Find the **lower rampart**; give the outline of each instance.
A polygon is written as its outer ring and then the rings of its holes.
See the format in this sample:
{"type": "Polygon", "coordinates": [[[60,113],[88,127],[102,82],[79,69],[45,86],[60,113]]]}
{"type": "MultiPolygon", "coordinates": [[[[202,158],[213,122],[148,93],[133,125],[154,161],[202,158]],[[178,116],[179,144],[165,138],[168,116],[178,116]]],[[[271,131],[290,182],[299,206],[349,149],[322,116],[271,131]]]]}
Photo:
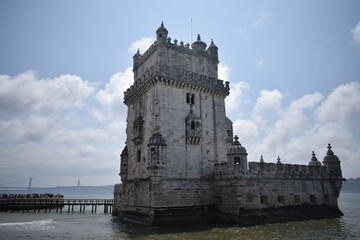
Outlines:
{"type": "Polygon", "coordinates": [[[249,170],[245,172],[235,166],[231,167],[226,164],[216,165],[212,179],[171,179],[159,178],[128,181],[124,184],[115,186],[115,200],[114,215],[118,215],[126,220],[151,224],[170,224],[208,222],[227,222],[243,224],[257,224],[308,219],[338,217],[343,214],[338,208],[337,202],[343,179],[329,175],[326,168],[322,166],[316,167],[300,165],[280,164],[249,163],[249,170]]]}

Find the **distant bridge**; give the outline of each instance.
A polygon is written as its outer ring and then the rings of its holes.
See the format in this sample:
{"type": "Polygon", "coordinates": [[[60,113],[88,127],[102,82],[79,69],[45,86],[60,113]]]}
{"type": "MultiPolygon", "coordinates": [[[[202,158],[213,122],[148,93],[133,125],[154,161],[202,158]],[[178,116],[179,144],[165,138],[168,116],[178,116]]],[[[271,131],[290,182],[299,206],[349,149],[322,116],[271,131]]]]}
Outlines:
{"type": "MultiPolygon", "coordinates": [[[[57,187],[32,177],[28,177],[30,178],[23,179],[16,181],[8,183],[2,184],[0,184],[0,190],[4,189],[9,190],[9,189],[20,190],[28,190],[29,193],[31,191],[33,180],[37,185],[41,184],[43,188],[44,186],[49,187],[57,187]],[[11,186],[12,184],[16,184],[20,185],[19,183],[23,184],[25,183],[28,182],[28,185],[26,186],[11,186]]],[[[35,187],[38,188],[42,188],[40,187],[35,187]]]]}

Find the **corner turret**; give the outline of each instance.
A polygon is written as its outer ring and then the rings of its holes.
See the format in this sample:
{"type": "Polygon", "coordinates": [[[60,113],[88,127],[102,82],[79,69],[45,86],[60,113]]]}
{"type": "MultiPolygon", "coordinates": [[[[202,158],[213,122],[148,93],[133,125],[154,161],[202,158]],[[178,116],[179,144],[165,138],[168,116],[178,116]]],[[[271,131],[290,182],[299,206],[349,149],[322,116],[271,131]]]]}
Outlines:
{"type": "Polygon", "coordinates": [[[168,34],[168,30],[165,28],[163,22],[162,22],[160,27],[158,28],[156,32],[157,38],[157,43],[166,43],[168,34]]]}
{"type": "Polygon", "coordinates": [[[312,157],[309,163],[308,162],[308,166],[322,166],[322,165],[318,159],[316,157],[316,153],[315,155],[314,151],[312,151],[312,157]]]}
{"type": "Polygon", "coordinates": [[[120,164],[121,164],[120,168],[120,172],[121,180],[123,181],[127,179],[128,171],[128,149],[126,145],[125,146],[123,150],[120,155],[120,164]]]}
{"type": "Polygon", "coordinates": [[[206,50],[206,48],[207,44],[205,42],[201,41],[200,33],[199,35],[198,33],[197,39],[198,40],[191,44],[192,49],[193,49],[197,52],[205,52],[206,50]]]}
{"type": "Polygon", "coordinates": [[[229,149],[227,155],[229,163],[229,166],[240,166],[240,167],[243,172],[247,172],[248,169],[247,164],[247,157],[248,153],[246,151],[245,146],[244,148],[238,140],[239,139],[237,135],[235,135],[233,144],[232,145],[229,149]]]}
{"type": "Polygon", "coordinates": [[[211,39],[211,43],[207,50],[208,53],[210,57],[218,62],[219,62],[218,57],[218,47],[214,44],[213,39],[211,39]]]}
{"type": "Polygon", "coordinates": [[[323,161],[323,165],[326,167],[329,174],[334,177],[338,177],[342,178],[342,173],[341,169],[340,162],[339,158],[335,155],[329,142],[328,147],[327,155],[324,157],[323,161]]]}
{"type": "Polygon", "coordinates": [[[133,67],[134,69],[138,66],[142,59],[142,54],[141,56],[140,51],[139,48],[133,57],[133,67]]]}

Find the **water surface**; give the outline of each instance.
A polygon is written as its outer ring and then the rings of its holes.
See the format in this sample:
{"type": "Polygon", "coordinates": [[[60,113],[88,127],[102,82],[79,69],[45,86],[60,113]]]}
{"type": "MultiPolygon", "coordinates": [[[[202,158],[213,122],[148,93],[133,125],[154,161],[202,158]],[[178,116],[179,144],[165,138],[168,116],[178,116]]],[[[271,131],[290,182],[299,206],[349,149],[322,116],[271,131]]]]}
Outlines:
{"type": "Polygon", "coordinates": [[[360,239],[360,193],[342,193],[339,202],[340,209],[344,212],[345,216],[338,218],[302,221],[262,225],[250,227],[244,227],[237,225],[201,225],[162,227],[153,227],[121,222],[118,218],[113,217],[109,214],[103,214],[101,206],[97,214],[91,214],[91,207],[87,208],[86,212],[82,213],[78,212],[70,213],[63,211],[62,213],[50,212],[0,212],[0,239],[112,239],[116,240],[127,239],[162,239],[167,240],[175,239],[179,240],[184,239],[205,239],[209,240],[216,239],[326,239],[360,239]]]}

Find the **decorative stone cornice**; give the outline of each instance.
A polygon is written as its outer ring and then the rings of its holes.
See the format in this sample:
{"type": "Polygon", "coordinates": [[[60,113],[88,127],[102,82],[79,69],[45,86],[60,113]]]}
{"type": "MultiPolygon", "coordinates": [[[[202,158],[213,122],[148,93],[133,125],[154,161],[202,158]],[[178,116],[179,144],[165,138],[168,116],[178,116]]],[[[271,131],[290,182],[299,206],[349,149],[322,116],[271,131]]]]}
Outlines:
{"type": "Polygon", "coordinates": [[[124,92],[124,103],[128,105],[130,103],[146,92],[157,83],[162,83],[162,84],[178,88],[187,89],[194,90],[192,91],[197,91],[209,94],[213,94],[227,96],[229,95],[229,90],[225,91],[217,90],[219,89],[214,89],[209,87],[193,85],[192,83],[181,82],[177,80],[167,78],[163,77],[154,76],[139,86],[135,88],[129,88],[128,91],[124,92]]]}
{"type": "Polygon", "coordinates": [[[225,96],[229,96],[229,82],[225,82],[225,86],[223,80],[213,78],[205,75],[201,75],[183,70],[180,75],[179,69],[165,65],[164,64],[160,71],[152,71],[145,75],[135,81],[133,85],[124,92],[124,103],[127,104],[131,102],[135,99],[140,95],[147,91],[158,82],[161,82],[167,85],[172,86],[179,88],[188,88],[192,90],[204,92],[212,94],[217,94],[225,96]]]}

